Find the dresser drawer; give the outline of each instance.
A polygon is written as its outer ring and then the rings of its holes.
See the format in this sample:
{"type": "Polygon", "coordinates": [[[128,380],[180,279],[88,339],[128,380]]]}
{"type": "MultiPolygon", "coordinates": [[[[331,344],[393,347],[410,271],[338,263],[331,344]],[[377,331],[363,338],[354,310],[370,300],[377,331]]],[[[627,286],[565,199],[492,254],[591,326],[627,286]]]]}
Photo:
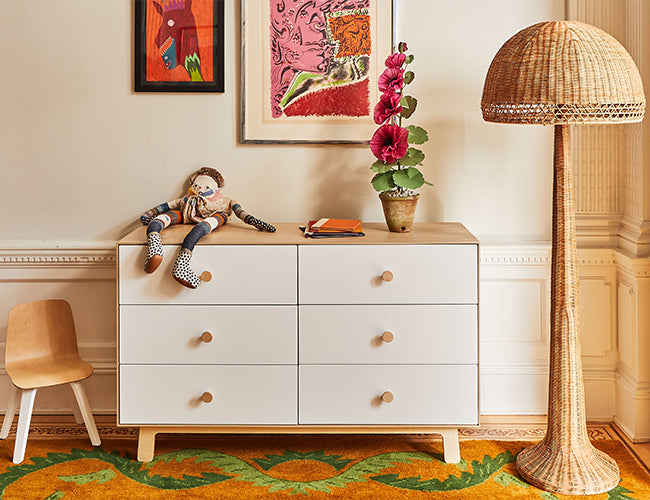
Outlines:
{"type": "Polygon", "coordinates": [[[297,306],[192,306],[129,305],[120,307],[120,363],[139,364],[295,364],[297,360],[297,306]],[[207,342],[200,339],[204,332],[210,333],[204,337],[207,342]]]}
{"type": "Polygon", "coordinates": [[[442,363],[453,364],[476,364],[478,360],[477,305],[372,305],[350,306],[327,305],[323,306],[299,306],[300,330],[300,364],[429,364],[442,363]]]}
{"type": "Polygon", "coordinates": [[[188,289],[175,281],[171,273],[179,248],[175,245],[164,245],[165,258],[160,267],[152,274],[145,273],[143,269],[146,247],[142,245],[119,245],[119,300],[121,304],[295,304],[297,275],[296,264],[297,248],[291,245],[198,245],[193,252],[191,267],[198,275],[207,270],[213,274],[213,280],[203,283],[196,289],[188,289]]]}
{"type": "Polygon", "coordinates": [[[351,365],[329,366],[300,366],[299,424],[345,424],[460,425],[476,425],[478,420],[477,365],[437,365],[423,366],[386,365],[358,366],[351,365]],[[387,391],[395,396],[391,403],[382,402],[381,397],[387,391]]]}
{"type": "Polygon", "coordinates": [[[119,420],[121,425],[143,425],[176,424],[180,425],[297,424],[297,366],[207,366],[125,365],[120,367],[120,393],[119,420]],[[204,403],[199,399],[204,392],[210,392],[213,398],[210,403],[204,403]]]}
{"type": "Polygon", "coordinates": [[[387,303],[418,304],[430,303],[435,304],[477,303],[477,245],[319,245],[319,246],[299,246],[299,304],[383,304],[387,303]],[[386,281],[381,278],[385,271],[392,273],[392,280],[386,281]]]}

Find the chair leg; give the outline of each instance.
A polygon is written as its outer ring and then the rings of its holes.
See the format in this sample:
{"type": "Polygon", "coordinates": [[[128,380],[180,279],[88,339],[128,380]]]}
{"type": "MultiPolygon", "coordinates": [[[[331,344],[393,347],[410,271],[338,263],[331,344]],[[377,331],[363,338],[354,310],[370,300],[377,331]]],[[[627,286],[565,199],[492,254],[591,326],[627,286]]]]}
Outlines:
{"type": "Polygon", "coordinates": [[[4,439],[8,437],[15,415],[17,404],[18,388],[12,384],[11,389],[7,410],[5,414],[1,430],[0,431],[0,439],[4,439]]]}
{"type": "MultiPolygon", "coordinates": [[[[75,421],[78,425],[79,424],[85,423],[76,400],[76,396],[74,394],[74,390],[70,391],[72,392],[68,392],[69,398],[71,405],[75,421]]],[[[70,390],[72,387],[70,384],[70,390]]]]}
{"type": "Polygon", "coordinates": [[[35,397],[37,389],[21,389],[21,403],[15,444],[14,449],[13,463],[17,464],[23,462],[26,448],[26,444],[28,435],[35,397]]]}
{"type": "Polygon", "coordinates": [[[98,446],[102,444],[89,406],[85,392],[80,382],[71,382],[70,385],[71,386],[75,396],[82,416],[93,446],[98,446]]]}

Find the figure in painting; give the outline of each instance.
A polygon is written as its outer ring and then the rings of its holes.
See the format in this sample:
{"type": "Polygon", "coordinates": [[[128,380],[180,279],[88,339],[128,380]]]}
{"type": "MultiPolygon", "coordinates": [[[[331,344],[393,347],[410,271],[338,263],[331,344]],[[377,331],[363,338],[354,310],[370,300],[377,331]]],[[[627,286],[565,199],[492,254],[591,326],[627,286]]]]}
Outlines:
{"type": "Polygon", "coordinates": [[[288,116],[364,116],[369,114],[369,56],[371,51],[370,24],[368,10],[370,0],[269,0],[271,5],[270,26],[271,60],[271,108],[273,117],[288,116]]]}
{"type": "Polygon", "coordinates": [[[172,69],[180,65],[184,67],[192,81],[203,81],[201,70],[201,63],[195,18],[192,12],[192,0],[159,0],[161,2],[153,1],[154,8],[162,17],[162,21],[154,42],[158,48],[167,69],[172,69]]]}

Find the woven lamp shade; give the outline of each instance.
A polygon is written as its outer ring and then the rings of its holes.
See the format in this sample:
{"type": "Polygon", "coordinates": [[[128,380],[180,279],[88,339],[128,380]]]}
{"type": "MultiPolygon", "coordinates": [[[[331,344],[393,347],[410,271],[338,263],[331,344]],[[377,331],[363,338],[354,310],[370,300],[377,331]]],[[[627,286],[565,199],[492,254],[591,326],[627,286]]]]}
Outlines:
{"type": "Polygon", "coordinates": [[[538,23],[522,30],[507,41],[496,55],[487,73],[481,103],[484,120],[491,122],[533,124],[639,122],[644,117],[645,103],[642,81],[634,61],[622,45],[609,34],[593,26],[581,22],[558,21],[538,23]]]}
{"type": "Polygon", "coordinates": [[[548,414],[546,435],[542,441],[521,451],[517,458],[517,467],[521,476],[531,484],[554,493],[571,494],[598,494],[615,488],[621,478],[615,461],[592,445],[587,434],[579,325],[577,250],[575,227],[575,214],[570,149],[569,124],[637,122],[643,120],[645,100],[641,78],[634,62],[618,41],[598,28],[580,22],[544,22],[526,28],[508,40],[495,56],[486,76],[482,100],[483,118],[489,122],[524,124],[551,124],[555,126],[551,276],[551,319],[548,414]]]}

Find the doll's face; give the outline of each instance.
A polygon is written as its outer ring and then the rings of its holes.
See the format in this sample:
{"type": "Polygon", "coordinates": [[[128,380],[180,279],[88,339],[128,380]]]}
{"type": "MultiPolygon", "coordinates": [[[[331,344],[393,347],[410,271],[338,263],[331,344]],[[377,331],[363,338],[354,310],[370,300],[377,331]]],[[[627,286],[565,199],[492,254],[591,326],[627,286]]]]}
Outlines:
{"type": "Polygon", "coordinates": [[[188,191],[191,195],[198,194],[207,197],[211,196],[219,192],[219,188],[217,182],[215,179],[208,175],[198,175],[195,179],[188,191]]]}

